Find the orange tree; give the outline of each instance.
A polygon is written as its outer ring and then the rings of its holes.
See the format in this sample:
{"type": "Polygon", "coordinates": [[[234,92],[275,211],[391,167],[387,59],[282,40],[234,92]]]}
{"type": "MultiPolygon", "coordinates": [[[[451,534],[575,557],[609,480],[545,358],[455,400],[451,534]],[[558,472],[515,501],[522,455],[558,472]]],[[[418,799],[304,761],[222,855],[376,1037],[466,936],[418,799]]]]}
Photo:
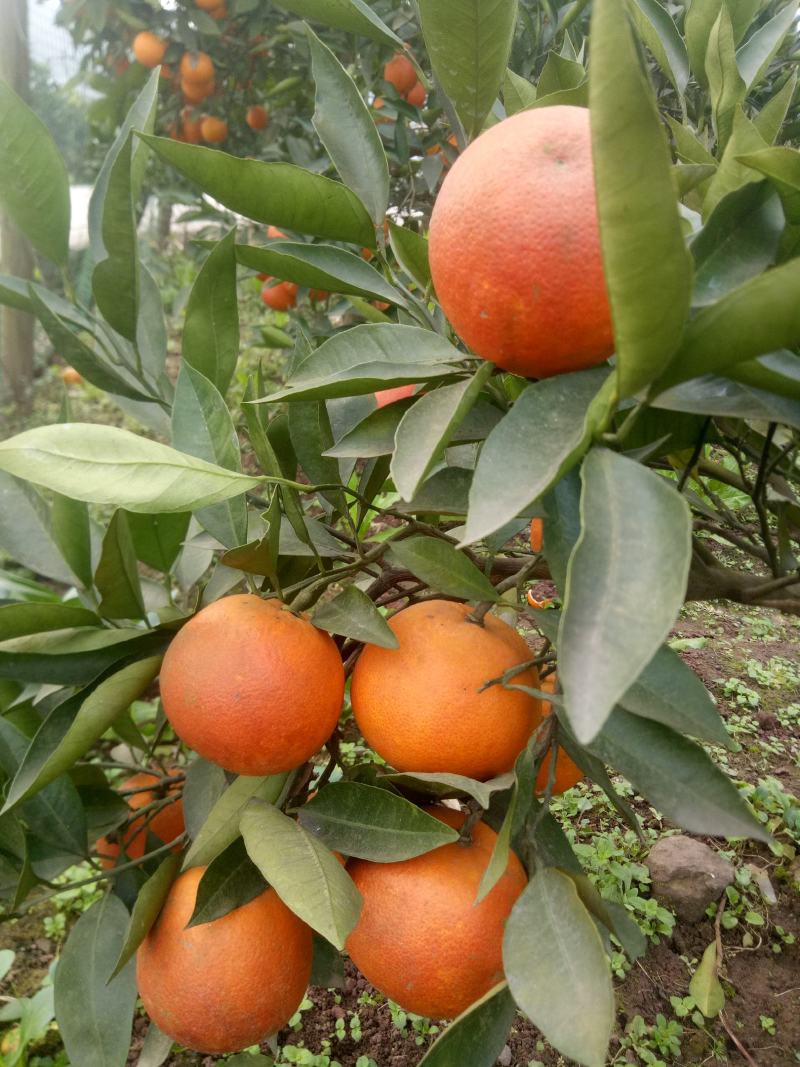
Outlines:
{"type": "MultiPolygon", "coordinates": [[[[612,937],[634,959],[645,950],[641,933],[619,902],[598,895],[549,809],[566,755],[636,828],[637,816],[613,786],[618,772],[669,821],[696,833],[769,840],[769,834],[701,744],[733,745],[706,689],[664,642],[685,600],[724,598],[799,612],[798,513],[800,153],[778,141],[793,118],[795,2],[671,5],[595,0],[585,40],[587,4],[572,5],[559,26],[525,23],[531,56],[552,44],[543,65],[508,69],[518,10],[505,0],[484,20],[461,1],[421,0],[420,76],[434,75],[460,155],[442,186],[427,238],[384,220],[391,196],[387,159],[367,102],[332,50],[307,26],[316,98],[314,127],[342,181],[283,163],[251,160],[153,135],[158,72],[145,83],[107,157],[93,195],[93,309],[12,278],[0,278],[0,300],[34,313],[55,345],[87,377],[162,431],[160,441],[109,426],[62,421],[0,441],[0,544],[46,586],[7,569],[0,579],[0,759],[5,787],[0,832],[1,887],[14,915],[59,890],[53,879],[81,859],[108,891],[73,927],[55,974],[56,1015],[72,1062],[123,1066],[138,992],[155,1021],[148,1046],[164,1059],[174,1039],[211,1052],[233,1051],[280,1028],[309,977],[321,984],[345,948],[378,987],[412,1009],[457,1018],[423,1057],[426,1065],[493,1064],[519,1007],[563,1055],[590,1066],[604,1064],[615,1011],[608,957],[612,937]],[[189,297],[177,383],[164,373],[165,337],[158,291],[137,255],[134,203],[147,154],[153,154],[232,210],[291,235],[247,246],[233,230],[211,247],[189,297]],[[286,386],[269,394],[255,374],[237,426],[225,399],[237,362],[236,266],[391,308],[383,319],[318,337],[300,330],[286,386]],[[531,578],[551,578],[559,596],[550,608],[528,607],[523,595],[531,578]],[[132,722],[129,709],[161,676],[161,702],[132,722]],[[122,768],[144,775],[115,788],[117,739],[127,743],[122,768]],[[361,732],[374,748],[346,758],[339,739],[361,732]]],[[[69,206],[64,167],[43,125],[5,88],[0,89],[0,193],[41,256],[65,264],[69,206]]],[[[395,34],[361,2],[304,2],[296,11],[397,52],[395,34]]],[[[704,1008],[719,1010],[712,946],[704,1008]]]]}

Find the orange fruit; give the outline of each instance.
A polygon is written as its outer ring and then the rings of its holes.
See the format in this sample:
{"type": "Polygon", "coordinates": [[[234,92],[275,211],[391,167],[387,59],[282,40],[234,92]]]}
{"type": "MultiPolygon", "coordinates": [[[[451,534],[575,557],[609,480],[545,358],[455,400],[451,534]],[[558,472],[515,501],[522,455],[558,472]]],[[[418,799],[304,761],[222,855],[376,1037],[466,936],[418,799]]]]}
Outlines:
{"type": "Polygon", "coordinates": [[[315,302],[321,302],[326,300],[331,296],[330,292],[325,290],[312,288],[313,289],[309,289],[309,298],[315,302]]]}
{"type": "MultiPolygon", "coordinates": [[[[528,880],[518,857],[510,851],[506,869],[495,886],[479,905],[475,903],[478,887],[490,859],[497,834],[481,821],[473,829],[471,842],[447,844],[414,859],[386,864],[351,859],[347,869],[363,897],[363,908],[358,922],[345,945],[355,965],[374,986],[406,1010],[434,1019],[455,1018],[503,979],[502,942],[506,919],[528,880]]],[[[464,824],[464,814],[436,806],[427,810],[436,818],[457,830],[464,824]]]]}
{"type": "Polygon", "coordinates": [[[180,86],[185,102],[191,104],[197,104],[201,103],[211,95],[215,87],[214,82],[189,82],[181,78],[180,86]]]}
{"type": "Polygon", "coordinates": [[[416,107],[423,107],[427,98],[426,92],[421,82],[417,81],[413,87],[405,95],[406,101],[416,107]]]}
{"type": "Polygon", "coordinates": [[[248,903],[211,922],[186,929],[195,905],[197,888],[205,868],[199,867],[186,871],[173,883],[159,916],[137,952],[137,985],[146,1011],[160,1029],[179,1044],[198,1051],[217,1054],[233,1052],[257,1043],[280,1030],[293,1014],[305,993],[311,975],[312,930],[288,909],[271,887],[248,903]]]}
{"type": "Polygon", "coordinates": [[[401,95],[412,90],[417,80],[416,69],[407,56],[401,53],[397,53],[384,65],[383,76],[384,80],[392,85],[401,95]]]}
{"type": "Polygon", "coordinates": [[[397,401],[414,395],[416,389],[416,385],[412,384],[378,391],[375,394],[377,408],[381,408],[397,401]]]}
{"type": "Polygon", "coordinates": [[[285,311],[295,306],[299,287],[293,282],[283,281],[273,285],[265,285],[262,290],[261,295],[262,302],[267,306],[275,310],[285,311]]]}
{"type": "MultiPolygon", "coordinates": [[[[117,833],[114,840],[104,837],[98,840],[95,846],[103,868],[113,868],[122,849],[130,860],[140,859],[145,853],[148,834],[152,834],[166,845],[182,835],[185,829],[182,803],[180,799],[159,810],[145,825],[148,814],[134,820],[122,833],[122,841],[117,833]]],[[[146,790],[142,788],[149,785],[160,786],[160,779],[157,775],[141,772],[127,779],[120,788],[124,790],[141,790],[124,796],[129,808],[136,811],[164,795],[163,789],[146,790]]],[[[167,786],[170,792],[177,790],[178,784],[167,786]]]]}
{"type": "Polygon", "coordinates": [[[429,255],[432,277],[439,302],[457,333],[477,354],[518,375],[541,378],[594,366],[611,356],[614,346],[611,316],[603,269],[592,162],[589,111],[580,107],[557,106],[520,112],[483,132],[453,164],[436,199],[430,223],[429,255]]]}
{"type": "Polygon", "coordinates": [[[180,72],[182,79],[188,83],[208,83],[213,81],[215,72],[213,61],[207,54],[201,51],[190,52],[186,51],[182,57],[180,63],[180,72]]]}
{"type": "Polygon", "coordinates": [[[218,144],[224,142],[228,135],[228,127],[227,122],[214,116],[206,116],[201,120],[200,129],[202,138],[206,143],[213,144],[218,144]]]}
{"type": "Polygon", "coordinates": [[[543,522],[541,518],[534,518],[531,523],[530,530],[530,545],[533,552],[537,553],[541,552],[543,543],[543,522]]]}
{"type": "Polygon", "coordinates": [[[267,231],[267,239],[275,239],[286,238],[287,235],[279,229],[273,225],[269,225],[267,231]]]}
{"type": "Polygon", "coordinates": [[[220,5],[220,0],[195,0],[196,7],[208,12],[215,10],[220,5]]]}
{"type": "MultiPolygon", "coordinates": [[[[356,721],[368,744],[398,771],[434,771],[454,773],[484,781],[509,770],[541,718],[540,700],[523,693],[496,685],[479,693],[483,684],[533,656],[521,636],[503,621],[489,614],[481,625],[468,621],[469,605],[433,599],[403,609],[388,621],[400,644],[395,650],[367,644],[356,664],[351,683],[351,700],[356,721]]],[[[538,672],[530,667],[515,678],[517,684],[538,687],[538,672]]]]}
{"type": "Polygon", "coordinates": [[[246,115],[246,122],[249,127],[254,130],[262,130],[267,126],[269,118],[267,110],[262,106],[258,105],[254,105],[248,108],[246,115]]]}
{"type": "Polygon", "coordinates": [[[61,378],[65,385],[77,385],[82,384],[83,380],[82,376],[73,366],[66,366],[61,372],[61,378]]]}
{"type": "Polygon", "coordinates": [[[149,31],[142,31],[135,36],[132,45],[132,51],[137,62],[146,67],[153,68],[160,65],[168,46],[167,42],[155,34],[149,31]]]}
{"type": "Polygon", "coordinates": [[[184,108],[181,113],[181,131],[183,139],[188,143],[197,144],[202,140],[202,120],[198,118],[193,117],[193,112],[191,108],[184,108]]]}
{"type": "MultiPolygon", "coordinates": [[[[573,787],[584,778],[584,773],[560,746],[557,751],[554,784],[552,792],[553,796],[558,795],[573,787]]],[[[535,792],[540,794],[545,792],[549,776],[551,753],[548,749],[537,777],[535,788],[535,792]]],[[[539,688],[543,691],[555,694],[558,675],[554,672],[540,680],[539,688]]],[[[552,703],[543,701],[543,714],[548,715],[552,713],[552,703]]]]}
{"type": "Polygon", "coordinates": [[[224,2],[207,11],[208,13],[214,20],[220,20],[228,16],[228,12],[224,2]]]}
{"type": "Polygon", "coordinates": [[[181,740],[204,757],[235,773],[256,776],[292,770],[318,751],[336,727],[343,700],[345,670],[333,639],[275,599],[266,601],[250,593],[224,597],[204,608],[182,627],[167,650],[161,670],[161,696],[166,715],[181,740]]]}

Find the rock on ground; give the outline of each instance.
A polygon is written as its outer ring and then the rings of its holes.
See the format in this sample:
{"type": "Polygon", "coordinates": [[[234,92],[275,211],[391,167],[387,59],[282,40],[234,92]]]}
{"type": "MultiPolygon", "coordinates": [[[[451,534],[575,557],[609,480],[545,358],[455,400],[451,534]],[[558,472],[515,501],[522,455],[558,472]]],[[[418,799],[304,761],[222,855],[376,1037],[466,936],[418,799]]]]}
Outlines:
{"type": "Polygon", "coordinates": [[[652,893],[660,901],[674,910],[679,918],[691,922],[702,921],[708,905],[719,899],[725,888],[734,880],[734,869],[731,863],[703,843],[685,835],[676,835],[659,840],[652,848],[646,861],[652,881],[652,893]]]}

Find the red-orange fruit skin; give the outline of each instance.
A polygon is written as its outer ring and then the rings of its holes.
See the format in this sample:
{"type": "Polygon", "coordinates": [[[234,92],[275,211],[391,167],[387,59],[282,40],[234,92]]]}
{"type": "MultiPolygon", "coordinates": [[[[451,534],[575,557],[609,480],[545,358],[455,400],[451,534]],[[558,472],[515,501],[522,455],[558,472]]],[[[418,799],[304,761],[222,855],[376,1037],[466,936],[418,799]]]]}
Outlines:
{"type": "Polygon", "coordinates": [[[566,105],[523,111],[486,130],[458,157],[443,183],[432,212],[429,240],[431,275],[442,308],[458,334],[478,355],[522,376],[541,378],[598,365],[611,355],[614,347],[611,314],[601,255],[588,109],[566,105]]]}
{"type": "Polygon", "coordinates": [[[200,755],[234,773],[257,776],[292,770],[318,751],[336,727],[343,700],[344,672],[340,655],[330,635],[314,627],[306,618],[295,616],[276,600],[265,601],[250,593],[222,598],[202,610],[179,631],[167,650],[161,670],[161,694],[165,713],[179,737],[200,755]]]}
{"type": "Polygon", "coordinates": [[[377,391],[375,394],[376,404],[379,409],[392,403],[398,400],[405,399],[414,395],[417,387],[413,384],[401,386],[377,391]]]}
{"type": "Polygon", "coordinates": [[[281,1029],[301,1002],[311,976],[312,936],[310,928],[295,916],[271,888],[250,902],[213,922],[186,929],[194,908],[197,888],[205,867],[188,870],[173,883],[160,915],[137,952],[137,985],[147,1013],[157,1026],[175,1041],[197,1051],[217,1054],[233,1052],[257,1043],[281,1029]]]}
{"type": "Polygon", "coordinates": [[[274,310],[286,311],[296,305],[298,286],[293,282],[283,281],[273,285],[265,285],[262,290],[261,297],[263,303],[274,310]]]}
{"type": "MultiPolygon", "coordinates": [[[[585,777],[583,771],[571,758],[563,748],[559,747],[556,756],[556,764],[553,787],[551,795],[556,796],[573,787],[585,777]]],[[[543,794],[546,789],[550,772],[551,752],[548,751],[537,775],[534,791],[538,794],[543,794]]],[[[555,693],[557,684],[557,674],[554,672],[540,681],[539,689],[550,694],[555,693]]],[[[548,715],[552,713],[552,703],[543,701],[543,714],[548,715]]]]}
{"type": "MultiPolygon", "coordinates": [[[[398,771],[450,772],[485,781],[510,769],[541,718],[541,702],[525,693],[495,685],[480,693],[483,684],[533,657],[523,639],[513,628],[489,613],[480,625],[467,621],[470,606],[442,600],[428,600],[404,609],[388,621],[400,644],[396,650],[366,645],[352,675],[351,698],[355,719],[368,744],[398,771]]],[[[515,677],[517,684],[537,688],[538,674],[533,667],[515,677]]]]}
{"type": "Polygon", "coordinates": [[[403,94],[412,90],[418,80],[415,67],[409,58],[401,53],[397,53],[384,66],[383,74],[384,80],[393,85],[398,92],[403,94]]]}
{"type": "MultiPolygon", "coordinates": [[[[435,1019],[453,1019],[503,979],[502,943],[505,921],[528,880],[518,857],[511,851],[504,874],[480,904],[475,904],[477,891],[496,840],[496,834],[481,821],[474,827],[471,844],[452,843],[410,860],[383,864],[351,859],[347,869],[363,897],[363,910],[345,946],[353,961],[371,983],[406,1010],[435,1019]]],[[[429,813],[457,830],[464,822],[464,814],[444,808],[430,808],[429,813]]]]}
{"type": "MultiPolygon", "coordinates": [[[[123,834],[123,842],[102,837],[95,846],[103,868],[109,869],[114,866],[123,846],[126,856],[131,860],[139,859],[144,855],[148,835],[152,834],[166,845],[181,836],[185,830],[182,800],[178,799],[158,811],[147,823],[146,827],[140,829],[147,815],[133,821],[123,834]]],[[[160,796],[157,791],[132,792],[124,797],[129,808],[136,810],[149,804],[160,796]]],[[[123,782],[120,788],[137,790],[144,786],[160,784],[158,776],[142,772],[129,778],[123,782]]]]}

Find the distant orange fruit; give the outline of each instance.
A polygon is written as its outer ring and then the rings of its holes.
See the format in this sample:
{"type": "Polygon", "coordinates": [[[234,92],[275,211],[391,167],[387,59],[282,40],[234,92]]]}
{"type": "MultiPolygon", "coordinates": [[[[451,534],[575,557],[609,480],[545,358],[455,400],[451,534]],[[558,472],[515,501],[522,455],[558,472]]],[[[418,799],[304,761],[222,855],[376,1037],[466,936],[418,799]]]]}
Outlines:
{"type": "Polygon", "coordinates": [[[215,20],[220,20],[228,16],[228,12],[224,2],[208,10],[208,14],[215,20]]]}
{"type": "Polygon", "coordinates": [[[543,543],[543,522],[541,518],[534,518],[531,523],[530,530],[530,545],[533,552],[537,553],[541,552],[543,543]]]}
{"type": "Polygon", "coordinates": [[[431,218],[429,248],[431,272],[439,302],[455,330],[477,354],[511,372],[539,379],[600,364],[612,354],[615,345],[601,253],[588,110],[580,107],[556,106],[519,112],[485,131],[461,154],[448,173],[435,202],[431,218]],[[477,260],[471,251],[481,248],[477,260]]]}
{"type": "Polygon", "coordinates": [[[265,285],[262,290],[261,295],[262,302],[267,306],[275,310],[285,311],[295,306],[299,287],[293,282],[283,281],[273,285],[265,285]]]}
{"type": "Polygon", "coordinates": [[[180,86],[182,94],[186,103],[191,104],[197,104],[201,103],[205,100],[213,93],[215,86],[213,81],[209,82],[188,82],[184,79],[181,79],[180,86]]]}
{"type": "Polygon", "coordinates": [[[427,98],[427,94],[421,82],[417,81],[410,91],[405,94],[406,101],[416,107],[423,107],[427,98]]]}
{"type": "Polygon", "coordinates": [[[376,404],[379,409],[397,401],[414,395],[417,387],[416,385],[412,384],[377,391],[375,394],[376,404]]]}
{"type": "Polygon", "coordinates": [[[61,372],[61,378],[65,385],[78,385],[83,383],[83,377],[73,366],[66,366],[61,372]]]}
{"type": "Polygon", "coordinates": [[[183,138],[187,143],[198,144],[203,139],[202,134],[202,119],[194,117],[192,108],[184,108],[181,113],[181,130],[183,138]]]}
{"type": "Polygon", "coordinates": [[[208,12],[213,10],[220,5],[220,0],[195,0],[195,5],[201,9],[208,12]]]}
{"type": "Polygon", "coordinates": [[[246,115],[246,122],[249,127],[254,130],[262,130],[267,126],[269,118],[268,111],[262,106],[258,105],[254,105],[248,108],[246,115]]]}
{"type": "Polygon", "coordinates": [[[308,619],[294,614],[276,599],[264,600],[252,594],[239,594],[216,600],[189,620],[170,643],[161,668],[160,683],[164,712],[181,740],[205,758],[235,773],[256,776],[291,770],[315,754],[333,732],[342,707],[345,671],[337,648],[329,634],[314,627],[308,619]]]}
{"type": "Polygon", "coordinates": [[[137,951],[137,986],[148,1015],[163,1032],[180,1044],[201,1052],[216,1054],[234,1052],[258,1043],[280,1030],[292,1015],[303,998],[310,978],[312,957],[312,930],[289,910],[271,887],[244,905],[211,922],[187,928],[195,905],[198,885],[206,868],[196,866],[179,876],[170,889],[159,916],[137,951]]]}
{"type": "Polygon", "coordinates": [[[309,289],[309,298],[315,302],[321,302],[327,300],[331,295],[329,291],[316,288],[309,289]]]}
{"type": "Polygon", "coordinates": [[[160,65],[169,43],[150,31],[142,31],[135,36],[132,45],[132,50],[135,58],[141,65],[152,69],[160,65]]]}
{"type": "Polygon", "coordinates": [[[180,63],[180,72],[182,79],[188,83],[209,83],[214,79],[215,71],[213,62],[207,54],[201,51],[186,51],[182,57],[180,63]]]}
{"type": "MultiPolygon", "coordinates": [[[[469,620],[470,606],[431,598],[400,611],[388,620],[400,645],[394,650],[367,644],[357,662],[351,681],[351,700],[356,721],[368,744],[398,771],[441,771],[484,780],[509,771],[541,718],[540,701],[526,693],[496,685],[480,692],[482,685],[533,657],[524,640],[512,627],[489,613],[480,625],[469,620]]],[[[513,679],[519,685],[537,688],[538,672],[531,666],[513,679]]]]}
{"type": "MultiPolygon", "coordinates": [[[[584,773],[568,755],[564,749],[559,747],[557,752],[554,784],[552,792],[553,796],[558,795],[573,787],[584,778],[584,773]]],[[[538,773],[535,788],[536,793],[541,794],[545,792],[550,773],[551,752],[548,751],[538,773]]],[[[555,672],[540,680],[539,689],[550,694],[555,693],[557,684],[557,676],[555,672]]],[[[548,715],[552,713],[552,703],[543,701],[543,715],[548,715]]]]}
{"type": "Polygon", "coordinates": [[[267,239],[278,239],[285,238],[288,236],[279,229],[273,225],[269,225],[267,231],[267,239]]]}
{"type": "Polygon", "coordinates": [[[200,127],[202,138],[206,143],[213,144],[218,144],[224,142],[228,135],[228,127],[227,122],[214,116],[206,116],[201,120],[200,127]]]}
{"type": "MultiPolygon", "coordinates": [[[[96,848],[102,866],[107,869],[113,867],[122,850],[131,861],[144,856],[148,833],[167,844],[181,836],[185,830],[182,801],[178,799],[162,808],[146,822],[147,814],[132,821],[127,829],[113,835],[113,840],[106,836],[98,840],[96,848]]],[[[136,790],[123,796],[130,809],[137,810],[176,790],[179,785],[166,783],[167,789],[157,775],[141,772],[122,782],[121,790],[136,790]]]]}
{"type": "Polygon", "coordinates": [[[383,74],[384,80],[394,86],[398,93],[403,94],[410,91],[417,81],[417,74],[414,66],[407,56],[401,53],[397,53],[384,66],[383,74]]]}
{"type": "MultiPolygon", "coordinates": [[[[347,868],[363,898],[363,910],[345,946],[355,965],[374,986],[406,1010],[434,1019],[455,1018],[503,979],[502,944],[505,924],[512,907],[528,882],[525,870],[513,850],[498,882],[480,904],[475,903],[478,886],[489,862],[497,836],[484,822],[476,823],[470,843],[451,843],[407,861],[380,863],[351,859],[347,868]]],[[[460,830],[466,816],[446,807],[427,808],[430,815],[460,830]]]]}

